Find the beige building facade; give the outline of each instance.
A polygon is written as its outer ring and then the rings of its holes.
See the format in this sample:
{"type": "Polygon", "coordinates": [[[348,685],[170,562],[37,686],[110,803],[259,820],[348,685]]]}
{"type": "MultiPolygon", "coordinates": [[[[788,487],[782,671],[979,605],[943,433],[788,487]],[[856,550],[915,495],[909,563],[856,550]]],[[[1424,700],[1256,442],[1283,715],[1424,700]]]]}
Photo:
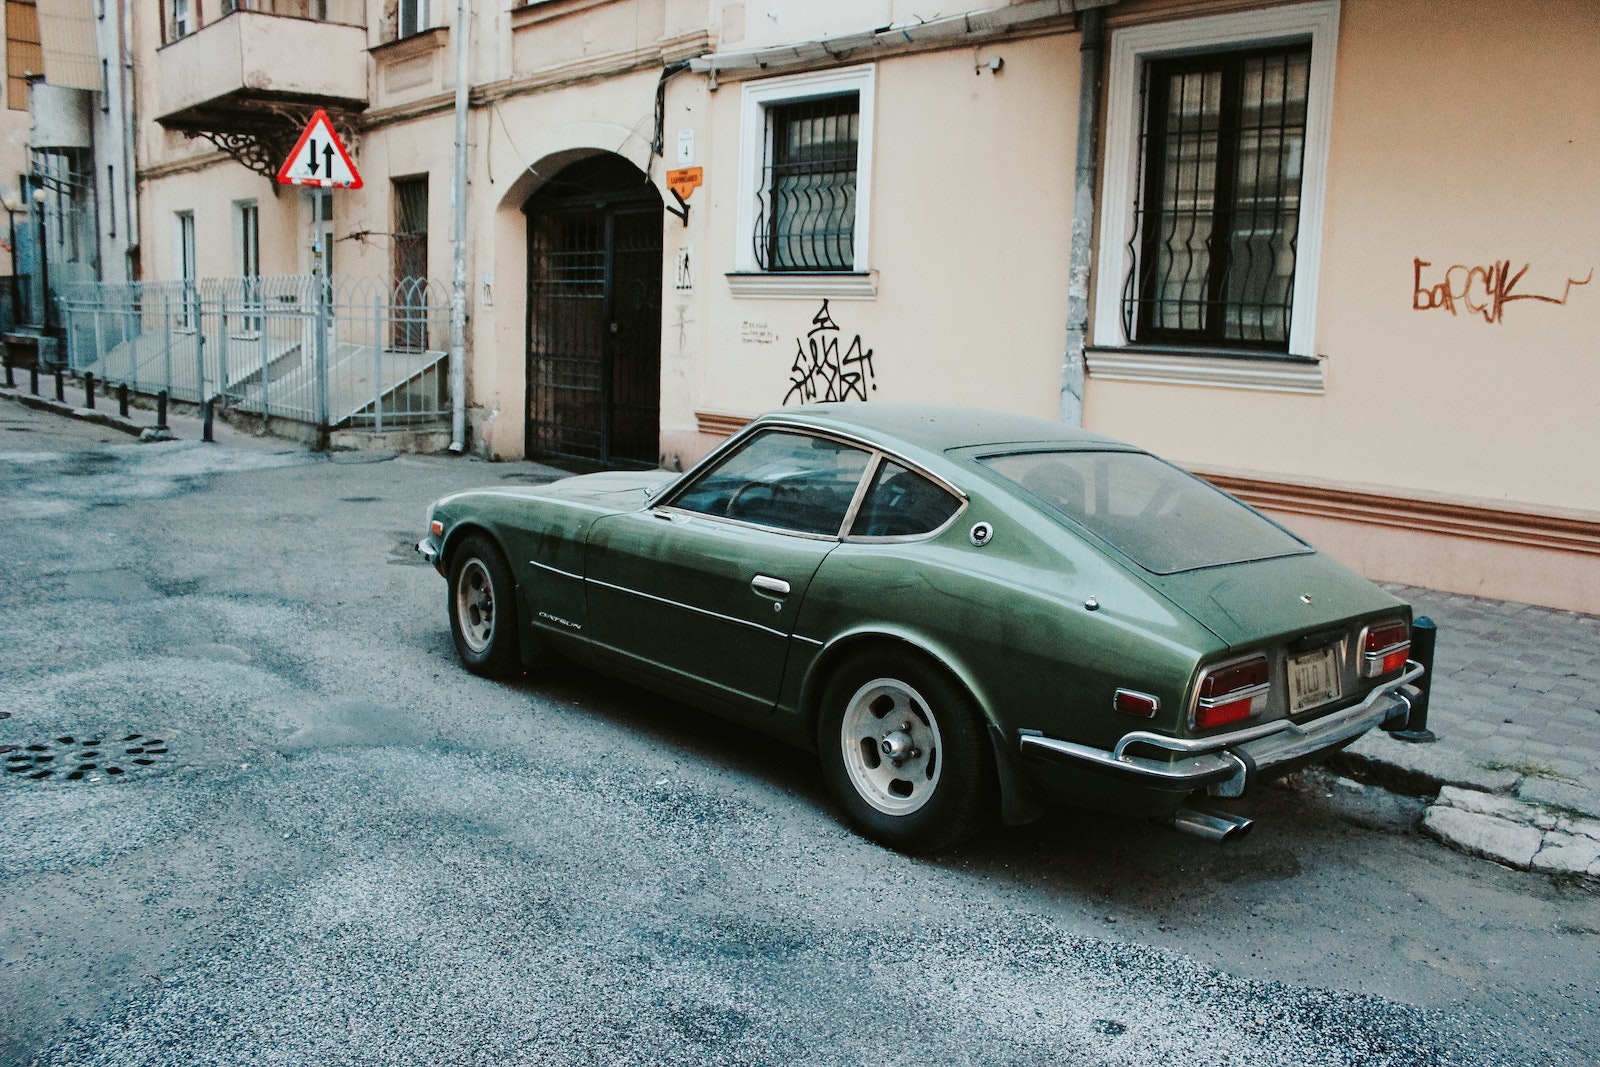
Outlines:
{"type": "MultiPolygon", "coordinates": [[[[474,3],[467,31],[466,417],[469,448],[495,458],[549,455],[686,467],[760,410],[823,399],[963,403],[1081,421],[1199,471],[1372,577],[1600,613],[1600,591],[1600,141],[1584,103],[1600,99],[1600,23],[1589,0],[1318,0],[1277,4],[1190,0],[1034,0],[935,12],[915,0],[546,0],[509,7],[474,3]]],[[[319,227],[338,275],[451,277],[456,46],[453,4],[286,0],[203,6],[196,0],[133,0],[142,263],[150,278],[306,271],[319,227]],[[331,193],[331,218],[318,219],[312,196],[269,177],[310,109],[322,105],[347,137],[365,185],[331,193]]]]}

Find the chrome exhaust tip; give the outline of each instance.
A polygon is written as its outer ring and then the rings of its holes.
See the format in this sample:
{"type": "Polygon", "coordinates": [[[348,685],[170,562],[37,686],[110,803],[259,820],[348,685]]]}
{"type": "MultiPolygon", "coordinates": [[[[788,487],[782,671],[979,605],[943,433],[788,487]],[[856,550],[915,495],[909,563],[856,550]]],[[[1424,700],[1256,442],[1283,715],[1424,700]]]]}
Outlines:
{"type": "Polygon", "coordinates": [[[1246,835],[1254,825],[1253,819],[1226,813],[1204,811],[1196,808],[1181,807],[1171,816],[1169,822],[1176,829],[1216,842],[1238,839],[1246,835]]]}

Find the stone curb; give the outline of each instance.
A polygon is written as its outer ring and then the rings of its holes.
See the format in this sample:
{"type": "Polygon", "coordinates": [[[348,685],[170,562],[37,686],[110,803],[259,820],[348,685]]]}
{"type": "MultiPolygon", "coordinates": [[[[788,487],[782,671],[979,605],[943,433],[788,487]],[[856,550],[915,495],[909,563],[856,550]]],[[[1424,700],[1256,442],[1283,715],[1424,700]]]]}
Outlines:
{"type": "Polygon", "coordinates": [[[96,409],[81,408],[47,397],[35,395],[20,389],[0,387],[0,397],[18,402],[28,407],[104,426],[137,437],[142,441],[171,440],[175,437],[170,431],[140,424],[116,414],[96,409]]]}
{"type": "Polygon", "coordinates": [[[1397,741],[1375,730],[1329,760],[1328,767],[1336,774],[1395,792],[1432,800],[1421,825],[1424,832],[1447,846],[1518,869],[1548,874],[1579,875],[1600,882],[1600,793],[1574,784],[1483,767],[1461,753],[1397,741]]]}
{"type": "Polygon", "coordinates": [[[1452,847],[1519,869],[1548,874],[1580,875],[1600,881],[1600,819],[1571,816],[1518,798],[1493,795],[1446,785],[1423,818],[1423,831],[1452,847]]]}

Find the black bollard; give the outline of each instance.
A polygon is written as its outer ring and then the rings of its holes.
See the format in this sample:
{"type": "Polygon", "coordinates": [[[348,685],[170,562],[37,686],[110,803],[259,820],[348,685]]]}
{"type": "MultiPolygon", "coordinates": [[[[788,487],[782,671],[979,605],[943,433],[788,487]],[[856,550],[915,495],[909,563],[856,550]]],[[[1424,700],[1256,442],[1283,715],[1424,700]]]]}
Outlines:
{"type": "Polygon", "coordinates": [[[1425,667],[1424,674],[1412,686],[1417,695],[1410,700],[1410,714],[1403,730],[1391,731],[1391,735],[1399,740],[1416,743],[1432,742],[1437,739],[1435,734],[1427,728],[1427,716],[1433,673],[1437,632],[1437,626],[1428,616],[1413,619],[1411,635],[1411,658],[1425,667]]]}
{"type": "Polygon", "coordinates": [[[202,431],[202,439],[206,442],[214,442],[213,430],[214,420],[214,398],[208,398],[203,403],[202,418],[203,422],[202,431]]]}
{"type": "Polygon", "coordinates": [[[30,380],[30,387],[32,395],[39,396],[39,383],[37,366],[32,366],[29,368],[30,380]]]}
{"type": "Polygon", "coordinates": [[[65,402],[65,386],[64,377],[61,371],[57,370],[54,375],[55,385],[55,397],[58,402],[65,402]]]}
{"type": "Polygon", "coordinates": [[[126,382],[118,385],[118,399],[119,413],[121,417],[126,418],[129,416],[129,388],[126,382]]]}
{"type": "Polygon", "coordinates": [[[86,408],[90,410],[95,410],[95,382],[93,372],[85,372],[84,377],[84,385],[86,401],[86,408]]]}
{"type": "Polygon", "coordinates": [[[159,430],[168,430],[167,416],[168,394],[164,389],[158,393],[157,400],[157,421],[156,428],[159,430]]]}
{"type": "Polygon", "coordinates": [[[4,357],[5,383],[7,388],[15,388],[14,373],[14,369],[9,356],[9,350],[6,350],[4,357]]]}

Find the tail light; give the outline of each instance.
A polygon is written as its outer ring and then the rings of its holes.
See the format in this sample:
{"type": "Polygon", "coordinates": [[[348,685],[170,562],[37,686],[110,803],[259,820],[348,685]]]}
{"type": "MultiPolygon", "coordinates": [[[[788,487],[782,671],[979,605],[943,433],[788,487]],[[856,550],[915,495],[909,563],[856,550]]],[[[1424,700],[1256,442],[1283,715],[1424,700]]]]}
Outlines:
{"type": "Polygon", "coordinates": [[[1409,625],[1401,620],[1369,626],[1363,630],[1361,643],[1362,655],[1360,669],[1362,678],[1374,678],[1391,673],[1403,667],[1409,658],[1410,641],[1409,625]]]}
{"type": "Polygon", "coordinates": [[[1153,718],[1158,712],[1160,705],[1159,698],[1153,695],[1128,689],[1118,688],[1114,695],[1114,707],[1117,712],[1142,718],[1153,718]]]}
{"type": "Polygon", "coordinates": [[[1251,659],[1207,670],[1201,677],[1195,713],[1195,726],[1201,730],[1245,719],[1264,710],[1270,689],[1268,659],[1263,655],[1251,659]]]}

